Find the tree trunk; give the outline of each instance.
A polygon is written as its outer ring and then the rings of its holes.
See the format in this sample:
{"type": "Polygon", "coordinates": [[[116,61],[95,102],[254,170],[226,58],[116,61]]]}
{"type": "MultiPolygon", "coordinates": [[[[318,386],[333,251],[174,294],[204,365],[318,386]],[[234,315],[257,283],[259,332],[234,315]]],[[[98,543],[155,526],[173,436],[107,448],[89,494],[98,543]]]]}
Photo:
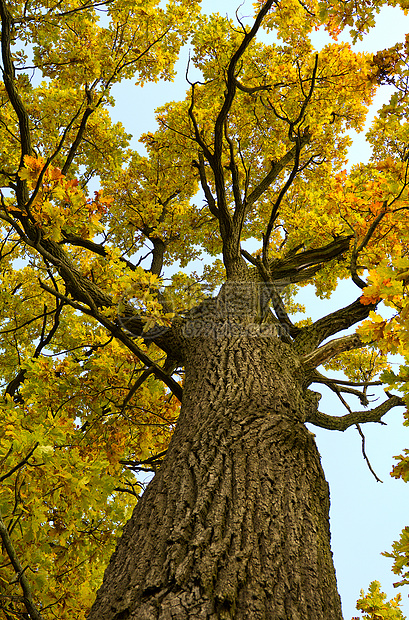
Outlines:
{"type": "Polygon", "coordinates": [[[252,334],[234,334],[230,329],[185,338],[185,387],[181,414],[163,465],[144,493],[126,527],[106,572],[88,620],[343,620],[330,547],[329,521],[329,491],[313,436],[303,424],[307,410],[311,405],[311,393],[303,389],[303,373],[300,363],[291,346],[270,333],[253,330],[252,334]]]}

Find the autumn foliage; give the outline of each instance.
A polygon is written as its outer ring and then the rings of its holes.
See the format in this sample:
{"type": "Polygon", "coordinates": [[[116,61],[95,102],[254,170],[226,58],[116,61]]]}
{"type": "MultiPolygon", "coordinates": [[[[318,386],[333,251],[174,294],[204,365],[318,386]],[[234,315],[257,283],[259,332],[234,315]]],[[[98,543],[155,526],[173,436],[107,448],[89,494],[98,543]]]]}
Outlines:
{"type": "MultiPolygon", "coordinates": [[[[172,0],[167,4],[144,0],[98,2],[0,1],[3,80],[0,84],[0,178],[1,184],[0,239],[0,367],[2,394],[0,401],[0,532],[4,550],[0,566],[0,613],[5,618],[85,620],[117,540],[146,482],[145,472],[156,471],[178,418],[183,372],[154,340],[175,320],[216,291],[226,276],[220,256],[225,240],[218,224],[221,195],[229,210],[241,191],[246,197],[240,239],[256,239],[260,249],[247,257],[252,269],[262,261],[294,257],[300,249],[313,250],[347,236],[350,248],[338,259],[311,270],[302,282],[294,278],[281,295],[288,314],[302,309],[294,297],[304,283],[314,283],[318,296],[328,298],[341,280],[352,277],[369,316],[356,329],[361,344],[326,363],[326,370],[342,370],[351,382],[383,381],[387,396],[398,389],[403,406],[409,394],[409,319],[408,119],[409,40],[372,57],[336,40],[345,27],[359,38],[372,27],[381,2],[326,2],[286,0],[271,6],[263,22],[264,33],[279,33],[275,44],[253,39],[242,55],[227,123],[218,127],[226,84],[226,68],[241,44],[247,26],[219,15],[201,15],[196,0],[172,0]],[[188,76],[186,100],[168,103],[157,111],[158,130],[143,134],[141,152],[131,151],[125,127],[110,120],[111,87],[123,78],[138,83],[172,79],[179,50],[189,40],[190,62],[202,77],[196,82],[188,76]],[[390,102],[379,111],[366,137],[373,148],[370,161],[347,169],[348,130],[362,129],[374,92],[383,83],[395,87],[390,102]],[[217,131],[224,137],[219,156],[226,184],[221,190],[209,165],[213,158],[206,145],[217,143],[217,131]],[[308,34],[322,25],[334,40],[317,54],[308,34]],[[201,275],[186,268],[190,259],[206,255],[206,265],[201,275]],[[401,368],[392,372],[387,355],[401,355],[401,368]]],[[[357,604],[367,619],[402,619],[398,598],[387,604],[376,582],[357,604]]],[[[409,534],[406,528],[390,553],[400,585],[409,583],[409,534]]],[[[397,457],[391,475],[409,480],[409,450],[397,457]]],[[[254,2],[255,15],[266,4],[254,2]]]]}

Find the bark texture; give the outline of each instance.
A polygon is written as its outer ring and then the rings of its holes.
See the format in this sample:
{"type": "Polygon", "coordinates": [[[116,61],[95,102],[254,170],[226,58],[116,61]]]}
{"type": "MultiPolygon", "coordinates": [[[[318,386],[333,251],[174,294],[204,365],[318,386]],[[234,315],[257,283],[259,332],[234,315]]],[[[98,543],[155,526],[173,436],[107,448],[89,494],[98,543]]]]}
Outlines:
{"type": "Polygon", "coordinates": [[[195,322],[186,324],[183,341],[186,375],[182,411],[164,463],[143,495],[126,527],[108,568],[88,620],[342,620],[341,607],[332,560],[328,517],[329,492],[313,437],[303,423],[318,401],[304,386],[303,368],[292,347],[279,339],[272,329],[246,328],[227,321],[200,326],[195,322]]]}

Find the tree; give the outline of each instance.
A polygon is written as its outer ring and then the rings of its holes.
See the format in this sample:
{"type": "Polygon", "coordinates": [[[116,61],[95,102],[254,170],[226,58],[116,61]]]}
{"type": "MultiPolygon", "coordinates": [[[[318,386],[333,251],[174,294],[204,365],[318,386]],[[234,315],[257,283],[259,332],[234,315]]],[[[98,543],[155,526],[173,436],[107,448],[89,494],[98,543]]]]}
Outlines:
{"type": "MultiPolygon", "coordinates": [[[[198,618],[342,619],[330,547],[328,490],[315,442],[305,423],[340,431],[369,422],[379,423],[388,411],[405,403],[391,388],[407,391],[406,365],[396,375],[388,367],[387,352],[407,352],[407,275],[409,271],[407,210],[407,47],[398,45],[371,58],[335,41],[317,54],[309,41],[310,30],[323,24],[335,37],[344,26],[353,26],[356,37],[369,28],[380,3],[258,2],[253,22],[201,15],[194,0],[171,1],[166,9],[144,2],[10,4],[0,0],[2,27],[1,192],[3,306],[2,374],[4,387],[1,460],[4,468],[0,531],[7,559],[0,568],[5,590],[0,602],[5,618],[171,619],[198,618]],[[127,134],[109,121],[110,88],[119,78],[135,76],[138,82],[170,77],[179,48],[190,37],[198,81],[190,79],[186,101],[170,103],[158,111],[159,130],[143,135],[146,156],[127,150],[127,134]],[[345,278],[352,278],[359,295],[355,301],[314,322],[292,322],[297,289],[311,281],[323,298],[345,278]],[[374,151],[370,162],[344,171],[349,128],[361,128],[377,85],[386,82],[396,87],[390,103],[381,110],[368,136],[374,151]],[[344,417],[331,416],[319,410],[320,394],[309,387],[327,385],[348,409],[344,417]],[[202,276],[182,271],[191,258],[205,252],[210,261],[202,276]],[[376,408],[369,408],[368,387],[385,382],[385,399],[376,408]],[[137,473],[148,468],[157,472],[129,517],[142,486],[137,473]],[[124,521],[128,519],[91,610],[92,599],[124,521]],[[262,31],[276,31],[284,43],[263,43],[256,37],[262,31]],[[31,85],[27,72],[33,66],[47,79],[31,85]],[[182,269],[165,282],[162,274],[177,260],[182,269]],[[381,301],[395,313],[387,320],[376,310],[381,301]],[[323,373],[342,368],[348,378],[340,381],[323,373]],[[91,198],[87,185],[96,176],[101,188],[91,198]],[[256,252],[245,251],[242,244],[251,238],[259,243],[256,252]],[[359,410],[353,411],[344,396],[358,398],[359,410]],[[27,59],[24,44],[32,46],[33,59],[27,59]]],[[[382,606],[396,618],[396,601],[385,606],[376,583],[360,608],[375,614],[382,606]]],[[[398,574],[407,567],[409,548],[404,532],[393,551],[398,574]]],[[[408,455],[400,457],[393,474],[408,479],[408,455]]]]}

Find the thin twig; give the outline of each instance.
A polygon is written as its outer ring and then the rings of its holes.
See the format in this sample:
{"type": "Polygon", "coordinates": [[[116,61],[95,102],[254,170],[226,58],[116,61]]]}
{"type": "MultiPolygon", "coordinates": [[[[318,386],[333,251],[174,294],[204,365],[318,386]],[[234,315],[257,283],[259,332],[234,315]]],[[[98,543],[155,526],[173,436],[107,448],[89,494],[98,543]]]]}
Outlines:
{"type": "Polygon", "coordinates": [[[383,482],[377,475],[373,469],[370,462],[365,450],[365,437],[363,433],[359,424],[357,422],[356,427],[361,437],[362,441],[362,453],[365,460],[369,469],[375,478],[377,482],[379,482],[383,483],[383,482]]]}

